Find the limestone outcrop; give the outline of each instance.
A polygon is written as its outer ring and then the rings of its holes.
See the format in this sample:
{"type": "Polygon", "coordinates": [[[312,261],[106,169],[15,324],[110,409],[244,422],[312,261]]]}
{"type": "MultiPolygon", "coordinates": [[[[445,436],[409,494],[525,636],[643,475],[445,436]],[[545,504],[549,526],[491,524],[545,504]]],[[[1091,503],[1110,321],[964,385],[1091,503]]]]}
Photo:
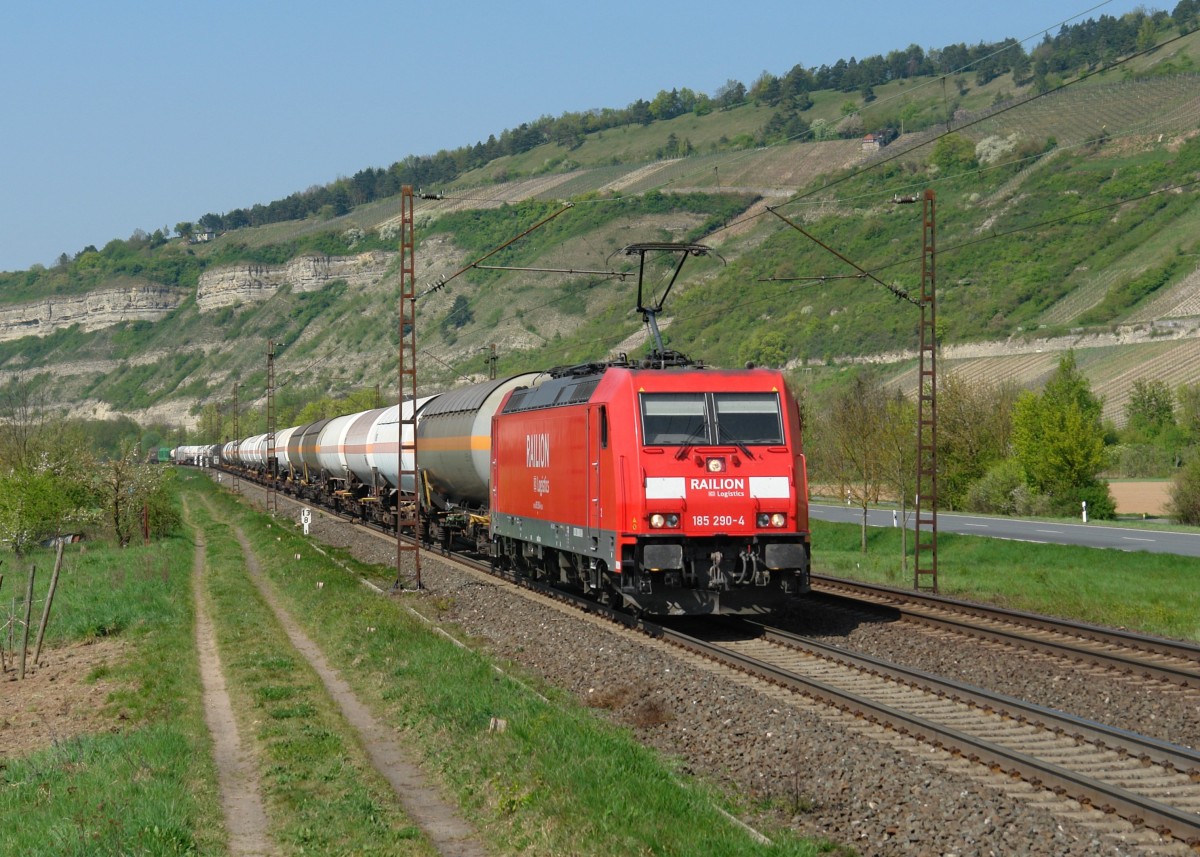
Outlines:
{"type": "Polygon", "coordinates": [[[352,286],[371,285],[383,276],[395,253],[377,250],[346,257],[315,255],[300,256],[281,266],[250,264],[230,266],[204,272],[200,278],[197,293],[197,305],[202,312],[211,311],[228,305],[266,300],[286,284],[296,293],[317,291],[333,280],[344,279],[352,286]]]}
{"type": "Polygon", "coordinates": [[[127,321],[157,321],[176,308],[188,293],[184,290],[147,283],[138,286],[101,290],[77,296],[61,296],[25,303],[0,307],[0,342],[28,336],[46,336],[57,330],[78,324],[85,332],[127,321]]]}

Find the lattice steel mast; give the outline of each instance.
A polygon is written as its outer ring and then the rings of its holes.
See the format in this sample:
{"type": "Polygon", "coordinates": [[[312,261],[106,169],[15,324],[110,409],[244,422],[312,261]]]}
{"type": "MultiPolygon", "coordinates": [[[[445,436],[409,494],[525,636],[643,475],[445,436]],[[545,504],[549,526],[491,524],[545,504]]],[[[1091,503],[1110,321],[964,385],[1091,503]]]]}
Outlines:
{"type": "Polygon", "coordinates": [[[267,351],[267,368],[266,413],[267,431],[266,448],[268,457],[267,466],[267,472],[271,487],[269,497],[269,508],[273,517],[278,511],[277,483],[278,479],[278,462],[276,444],[275,373],[275,352],[273,339],[269,339],[267,351]]]}
{"type": "Polygon", "coordinates": [[[420,505],[415,498],[420,489],[416,444],[416,406],[417,392],[415,302],[416,298],[414,253],[415,249],[413,207],[414,199],[412,186],[408,185],[402,187],[401,198],[402,207],[401,220],[398,376],[398,478],[396,512],[396,579],[393,589],[401,588],[406,555],[410,557],[415,589],[421,589],[421,534],[420,505]],[[415,501],[408,505],[408,515],[402,503],[403,487],[406,483],[412,486],[415,501]],[[406,467],[404,443],[406,437],[411,438],[411,465],[406,467]],[[401,536],[401,527],[410,528],[413,536],[410,543],[401,536]],[[412,402],[406,416],[404,405],[406,398],[412,402]]]}
{"type": "Polygon", "coordinates": [[[935,194],[932,189],[926,189],[923,200],[923,248],[921,293],[919,306],[921,310],[918,391],[917,478],[915,547],[914,564],[914,588],[937,592],[937,507],[938,503],[936,437],[937,408],[936,403],[937,384],[936,361],[937,348],[936,325],[936,249],[935,194]]]}

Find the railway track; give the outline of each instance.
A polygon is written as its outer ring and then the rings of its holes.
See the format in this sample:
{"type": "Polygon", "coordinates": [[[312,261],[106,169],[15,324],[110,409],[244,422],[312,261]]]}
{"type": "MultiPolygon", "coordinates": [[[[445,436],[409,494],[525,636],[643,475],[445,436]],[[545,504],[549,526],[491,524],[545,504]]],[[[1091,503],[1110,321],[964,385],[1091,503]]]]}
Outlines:
{"type": "Polygon", "coordinates": [[[663,639],[905,734],[1075,800],[1200,849],[1200,752],[1146,737],[832,647],[785,632],[761,627],[754,633],[704,639],[668,629],[660,632],[663,639]]]}
{"type": "Polygon", "coordinates": [[[893,611],[904,620],[979,638],[1044,652],[1082,663],[1092,663],[1133,675],[1165,681],[1178,686],[1200,689],[1200,645],[1021,612],[836,578],[813,575],[813,593],[851,604],[852,609],[862,609],[863,605],[874,611],[893,611]]]}

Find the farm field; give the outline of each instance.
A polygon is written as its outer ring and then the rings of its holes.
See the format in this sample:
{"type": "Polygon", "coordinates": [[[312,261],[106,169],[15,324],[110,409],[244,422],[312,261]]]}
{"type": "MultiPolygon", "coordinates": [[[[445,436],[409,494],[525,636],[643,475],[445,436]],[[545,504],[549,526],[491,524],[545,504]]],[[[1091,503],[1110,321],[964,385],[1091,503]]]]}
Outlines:
{"type": "Polygon", "coordinates": [[[1156,517],[1165,515],[1171,486],[1171,481],[1112,481],[1110,485],[1110,490],[1116,503],[1116,507],[1118,515],[1147,515],[1156,517]]]}

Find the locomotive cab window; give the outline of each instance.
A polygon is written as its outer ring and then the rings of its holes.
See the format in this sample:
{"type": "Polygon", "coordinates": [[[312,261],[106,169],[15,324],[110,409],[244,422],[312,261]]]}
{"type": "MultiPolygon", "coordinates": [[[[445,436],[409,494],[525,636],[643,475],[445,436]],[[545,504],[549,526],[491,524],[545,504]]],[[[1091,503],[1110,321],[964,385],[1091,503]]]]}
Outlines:
{"type": "Polygon", "coordinates": [[[643,437],[645,445],[649,446],[694,444],[707,442],[709,433],[705,398],[703,394],[688,394],[660,393],[662,394],[642,394],[643,437]]]}
{"type": "Polygon", "coordinates": [[[649,446],[736,445],[783,445],[783,431],[778,394],[774,393],[714,393],[704,394],[646,393],[641,396],[644,445],[649,446]]]}
{"type": "Polygon", "coordinates": [[[719,393],[714,396],[716,409],[719,443],[739,443],[747,445],[783,445],[782,425],[778,397],[776,393],[761,393],[733,394],[719,393]]]}

